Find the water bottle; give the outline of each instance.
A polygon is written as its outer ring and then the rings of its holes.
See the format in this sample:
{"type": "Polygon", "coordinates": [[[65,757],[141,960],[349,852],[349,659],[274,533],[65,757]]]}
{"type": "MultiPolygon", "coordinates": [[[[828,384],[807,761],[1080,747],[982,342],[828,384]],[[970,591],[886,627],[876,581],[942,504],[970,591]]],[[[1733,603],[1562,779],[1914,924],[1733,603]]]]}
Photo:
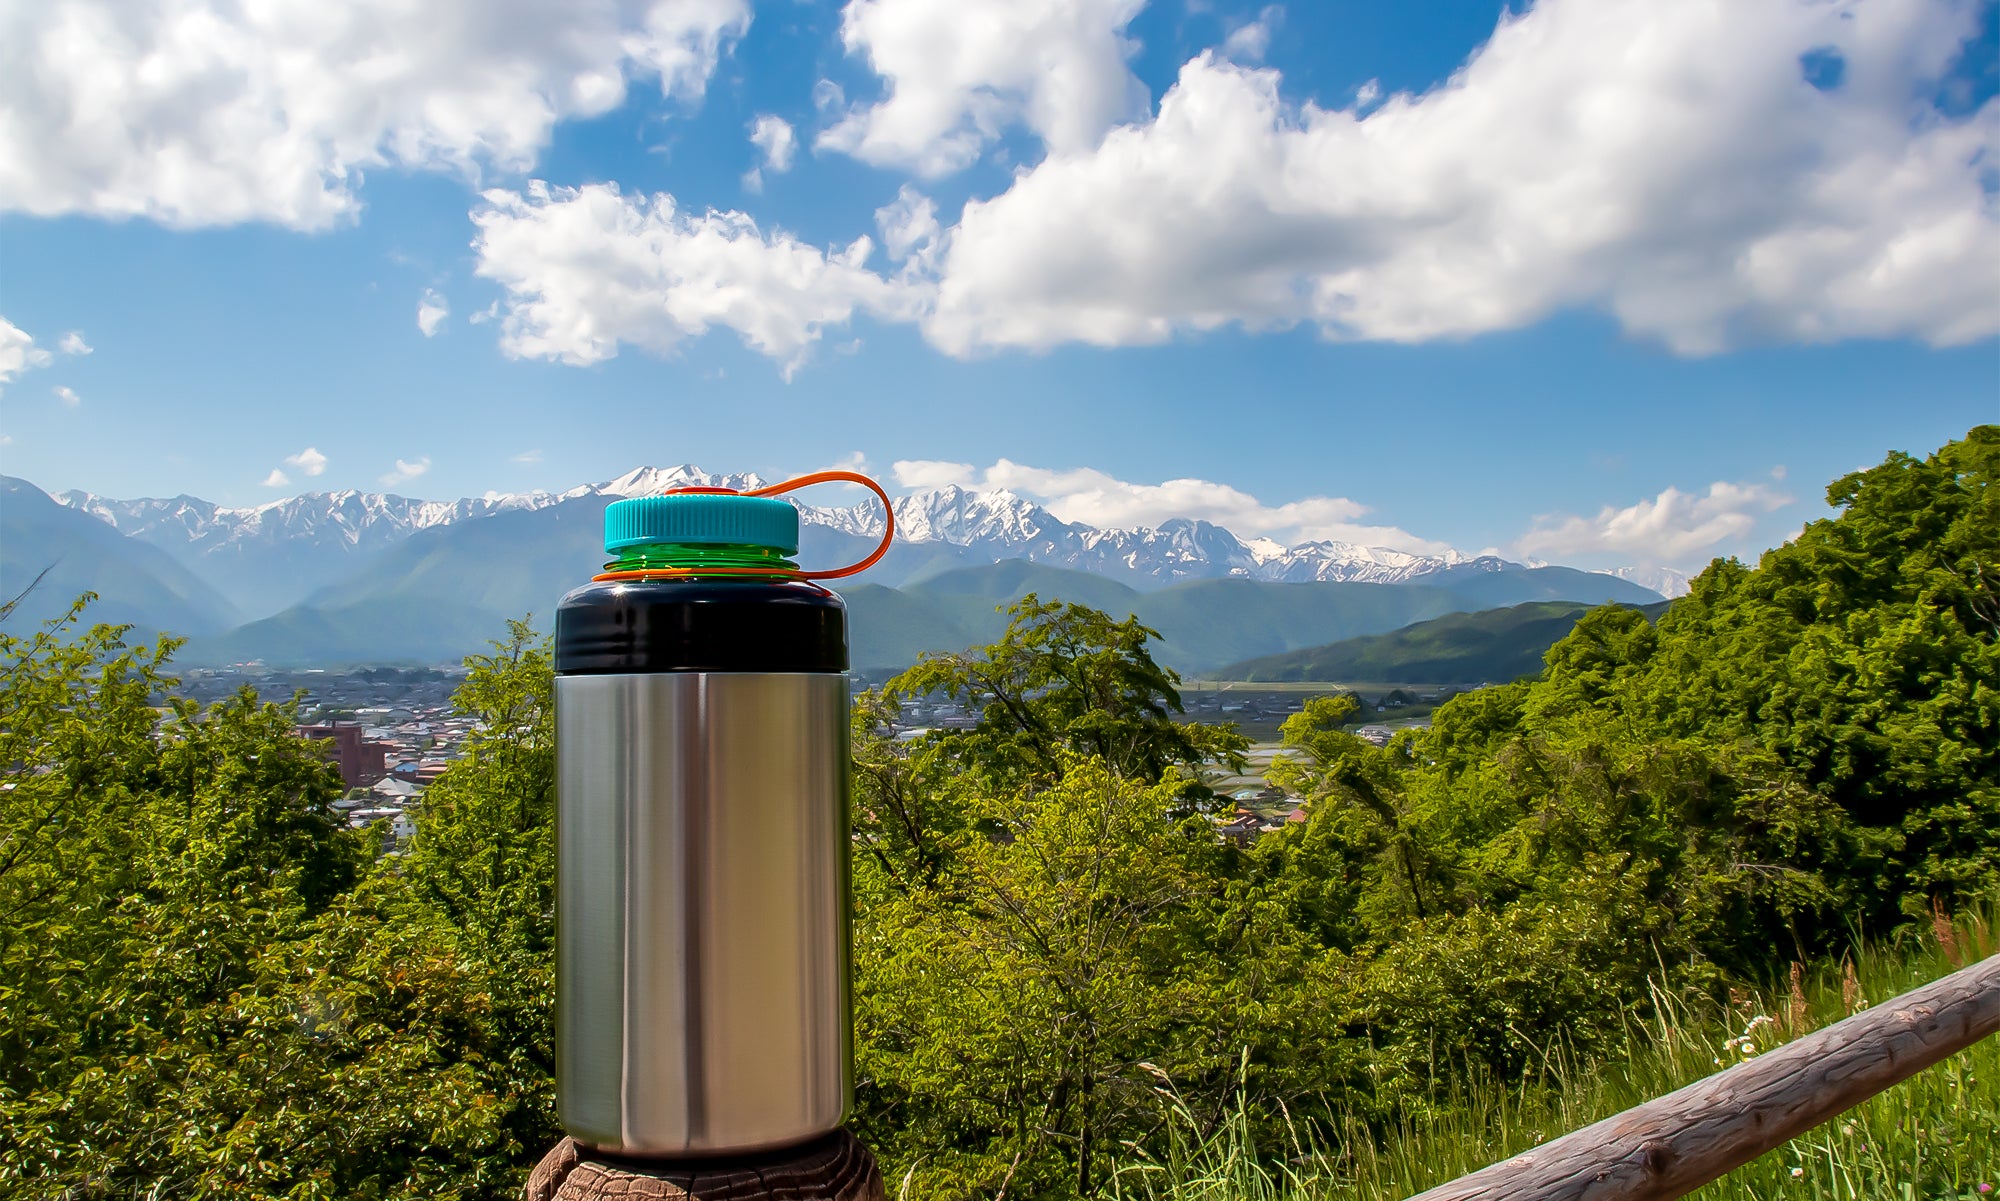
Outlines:
{"type": "Polygon", "coordinates": [[[614,502],[605,513],[606,572],[562,598],[556,617],[557,863],[556,1087],[560,1124],[584,1145],[631,1156],[691,1157],[774,1149],[838,1129],[852,1101],[847,794],[849,705],[845,608],[839,596],[812,581],[855,571],[803,572],[797,568],[798,510],[768,494],[831,477],[877,485],[847,473],[825,473],[751,494],[700,488],[614,502]]]}

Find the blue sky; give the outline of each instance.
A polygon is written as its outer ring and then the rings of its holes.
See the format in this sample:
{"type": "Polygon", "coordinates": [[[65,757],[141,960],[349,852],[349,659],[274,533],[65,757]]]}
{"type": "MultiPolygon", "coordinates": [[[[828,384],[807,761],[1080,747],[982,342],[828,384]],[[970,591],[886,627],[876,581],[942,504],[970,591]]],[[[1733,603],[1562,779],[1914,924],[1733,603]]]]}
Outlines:
{"type": "Polygon", "coordinates": [[[2000,6],[1939,0],[1468,3],[1251,5],[1164,0],[629,1],[558,5],[474,3],[263,6],[62,0],[0,7],[0,466],[47,488],[250,503],[346,486],[442,498],[599,482],[644,462],[779,474],[854,462],[904,489],[943,482],[1009,487],[1100,526],[1209,516],[1241,534],[1499,551],[1594,566],[1699,563],[1773,544],[1819,513],[1826,480],[1900,449],[1922,453],[2000,414],[2000,6]]]}

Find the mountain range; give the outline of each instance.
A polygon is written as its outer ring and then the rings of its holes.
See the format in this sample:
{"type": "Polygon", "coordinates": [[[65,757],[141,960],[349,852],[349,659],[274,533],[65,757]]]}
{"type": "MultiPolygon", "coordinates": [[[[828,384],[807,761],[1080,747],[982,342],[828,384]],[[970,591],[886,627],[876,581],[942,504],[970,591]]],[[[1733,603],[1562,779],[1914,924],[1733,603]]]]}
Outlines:
{"type": "MultiPolygon", "coordinates": [[[[754,475],[716,475],[683,466],[637,469],[615,479],[558,493],[495,494],[446,502],[351,491],[311,493],[250,508],[231,508],[189,496],[117,500],[75,490],[50,497],[25,481],[5,480],[8,536],[0,548],[0,585],[10,596],[45,565],[59,564],[23,615],[42,615],[89,580],[116,579],[97,616],[194,636],[182,660],[316,662],[452,658],[478,648],[513,615],[550,612],[555,599],[602,561],[601,513],[612,501],[692,484],[748,489],[764,483],[754,475]]],[[[993,606],[1033,590],[1176,626],[1215,605],[1213,632],[1185,627],[1170,659],[1195,670],[1356,634],[1383,632],[1431,615],[1536,600],[1644,603],[1660,599],[1656,591],[1612,575],[1458,554],[1429,555],[1325,540],[1286,546],[1267,539],[1244,539],[1208,521],[1175,519],[1153,528],[1103,529],[1067,521],[1011,492],[944,487],[895,499],[897,542],[883,561],[844,591],[854,612],[856,665],[894,667],[925,649],[954,649],[1002,628],[993,606]],[[1243,627],[1245,637],[1221,636],[1223,627],[1243,627]]],[[[801,562],[827,566],[860,559],[881,535],[881,511],[871,502],[849,508],[801,505],[801,562]]]]}
{"type": "MultiPolygon", "coordinates": [[[[682,464],[669,469],[641,467],[613,480],[554,493],[491,494],[448,502],[351,491],[310,493],[253,507],[233,509],[189,496],[116,500],[77,490],[56,494],[57,502],[99,518],[115,529],[162,549],[224,590],[255,616],[276,612],[341,577],[354,562],[427,531],[509,513],[562,509],[598,514],[613,500],[693,485],[751,488],[765,483],[754,474],[716,475],[682,464]]],[[[1236,577],[1282,582],[1404,582],[1450,566],[1500,571],[1512,565],[1496,557],[1471,558],[1454,551],[1437,556],[1330,541],[1284,545],[1268,539],[1243,539],[1208,521],[1173,519],[1156,528],[1106,529],[1062,521],[1044,508],[1007,490],[980,492],[948,485],[894,500],[899,551],[907,552],[878,567],[871,579],[894,586],[928,570],[1018,559],[1092,572],[1146,589],[1193,579],[1236,577]]],[[[795,502],[800,510],[805,553],[879,539],[883,518],[874,502],[850,507],[818,507],[795,502]]]]}
{"type": "MultiPolygon", "coordinates": [[[[1469,685],[1506,682],[1541,672],[1546,651],[1570,632],[1591,606],[1572,601],[1540,601],[1480,611],[1455,613],[1410,624],[1387,633],[1367,635],[1227,665],[1216,672],[1221,678],[1255,682],[1379,682],[1469,685]]],[[[1638,608],[1648,619],[1656,619],[1671,602],[1661,601],[1638,608]]]]}

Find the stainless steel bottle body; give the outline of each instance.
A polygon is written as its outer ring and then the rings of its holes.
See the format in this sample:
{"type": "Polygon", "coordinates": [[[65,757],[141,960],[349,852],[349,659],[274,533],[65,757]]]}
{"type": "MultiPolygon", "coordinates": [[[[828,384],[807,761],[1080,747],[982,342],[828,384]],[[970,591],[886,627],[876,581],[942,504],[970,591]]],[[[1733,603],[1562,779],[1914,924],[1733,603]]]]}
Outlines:
{"type": "Polygon", "coordinates": [[[687,1156],[769,1148],[806,1140],[839,1127],[851,1103],[847,785],[848,695],[844,676],[829,673],[664,672],[660,673],[559,675],[555,682],[558,760],[557,1096],[561,1123],[581,1143],[633,1155],[687,1156]]]}

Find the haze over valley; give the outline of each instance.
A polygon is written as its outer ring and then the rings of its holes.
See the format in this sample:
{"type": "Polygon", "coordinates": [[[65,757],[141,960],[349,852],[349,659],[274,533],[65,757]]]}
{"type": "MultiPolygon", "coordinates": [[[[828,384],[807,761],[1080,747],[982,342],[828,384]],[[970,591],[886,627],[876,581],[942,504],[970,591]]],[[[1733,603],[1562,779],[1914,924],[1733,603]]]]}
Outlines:
{"type": "MultiPolygon", "coordinates": [[[[544,629],[558,597],[602,564],[602,510],[614,500],[683,485],[753,487],[765,482],[753,475],[717,475],[683,466],[636,469],[609,481],[569,489],[440,501],[353,491],[309,493],[249,508],[231,508],[193,497],[115,499],[70,489],[51,497],[27,481],[7,479],[0,578],[10,595],[48,568],[21,615],[46,619],[86,588],[101,594],[92,616],[190,637],[182,661],[209,664],[257,661],[276,666],[453,661],[484,646],[509,618],[532,614],[544,629]]],[[[1387,631],[1444,614],[1541,601],[1650,603],[1662,594],[1618,575],[1458,552],[1427,553],[1318,540],[1291,545],[1237,535],[1207,520],[1172,519],[1153,527],[1105,529],[1063,520],[1011,491],[945,485],[895,498],[897,540],[882,563],[840,589],[850,604],[856,667],[879,670],[989,639],[1005,626],[997,607],[1032,592],[1140,616],[1163,633],[1162,660],[1185,671],[1206,672],[1240,660],[1387,631]]],[[[873,502],[847,507],[801,505],[801,562],[829,566],[862,558],[883,531],[873,502]]]]}

